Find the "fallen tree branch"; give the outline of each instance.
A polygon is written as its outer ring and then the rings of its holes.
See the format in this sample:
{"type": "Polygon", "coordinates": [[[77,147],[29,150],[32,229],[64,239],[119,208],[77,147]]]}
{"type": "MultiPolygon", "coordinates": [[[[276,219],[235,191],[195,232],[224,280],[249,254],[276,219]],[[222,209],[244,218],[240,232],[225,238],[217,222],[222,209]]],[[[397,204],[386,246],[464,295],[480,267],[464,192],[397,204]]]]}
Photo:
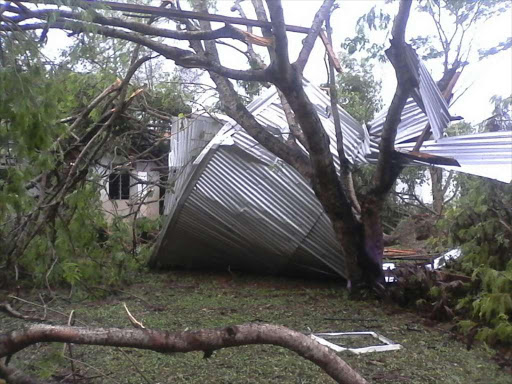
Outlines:
{"type": "MultiPolygon", "coordinates": [[[[237,80],[256,81],[268,81],[268,75],[265,70],[239,70],[226,67],[215,63],[213,64],[206,59],[195,54],[191,51],[158,42],[145,37],[140,34],[127,32],[120,29],[96,25],[94,30],[96,34],[113,38],[117,38],[139,44],[148,48],[168,59],[175,61],[176,64],[186,68],[200,68],[217,73],[220,75],[237,80]]],[[[23,31],[44,30],[45,28],[67,30],[77,34],[90,32],[91,25],[85,22],[68,20],[66,21],[57,21],[51,24],[45,23],[35,23],[16,25],[0,25],[0,31],[11,32],[23,31]]]]}
{"type": "Polygon", "coordinates": [[[45,321],[46,319],[46,312],[44,317],[36,317],[25,315],[24,315],[13,308],[10,304],[6,302],[2,302],[1,304],[0,302],[0,311],[2,311],[12,317],[24,320],[33,321],[45,321]]]}
{"type": "Polygon", "coordinates": [[[202,351],[212,351],[225,348],[246,345],[263,344],[280,346],[292,350],[304,358],[316,364],[338,383],[351,384],[362,384],[368,382],[332,351],[305,335],[282,326],[266,324],[248,324],[231,326],[220,329],[207,329],[195,331],[175,332],[167,332],[142,329],[94,328],[42,325],[31,326],[0,335],[0,358],[16,353],[31,345],[42,342],[60,342],[78,344],[123,347],[151,350],[162,353],[202,351]]]}

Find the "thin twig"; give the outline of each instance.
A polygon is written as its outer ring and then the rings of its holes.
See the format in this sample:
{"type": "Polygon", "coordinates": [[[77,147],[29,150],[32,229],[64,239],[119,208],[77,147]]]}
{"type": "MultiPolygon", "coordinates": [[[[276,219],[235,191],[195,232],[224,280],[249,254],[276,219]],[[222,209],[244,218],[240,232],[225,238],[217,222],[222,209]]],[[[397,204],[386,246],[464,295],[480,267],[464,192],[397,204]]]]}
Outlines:
{"type": "MultiPolygon", "coordinates": [[[[72,374],[73,381],[75,384],[77,379],[76,375],[76,371],[73,359],[72,344],[68,343],[64,345],[63,355],[65,355],[65,351],[66,347],[67,346],[69,353],[69,357],[71,358],[70,363],[72,374]]],[[[75,311],[73,309],[70,313],[68,320],[68,326],[73,326],[74,324],[74,315],[75,311]]]]}
{"type": "Polygon", "coordinates": [[[136,328],[145,329],[145,327],[142,322],[138,321],[130,312],[125,302],[123,305],[130,321],[132,325],[136,328]]]}

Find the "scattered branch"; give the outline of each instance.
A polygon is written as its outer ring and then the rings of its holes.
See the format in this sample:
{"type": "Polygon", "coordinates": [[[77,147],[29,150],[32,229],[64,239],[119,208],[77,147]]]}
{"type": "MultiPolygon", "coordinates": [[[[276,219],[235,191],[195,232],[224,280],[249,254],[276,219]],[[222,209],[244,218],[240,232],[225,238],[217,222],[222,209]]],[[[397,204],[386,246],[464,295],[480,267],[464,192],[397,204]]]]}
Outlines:
{"type": "Polygon", "coordinates": [[[24,320],[30,321],[34,321],[39,322],[46,321],[46,312],[44,317],[36,317],[24,315],[13,308],[10,304],[6,302],[2,302],[1,304],[0,302],[0,311],[4,312],[8,315],[12,317],[24,320]]]}

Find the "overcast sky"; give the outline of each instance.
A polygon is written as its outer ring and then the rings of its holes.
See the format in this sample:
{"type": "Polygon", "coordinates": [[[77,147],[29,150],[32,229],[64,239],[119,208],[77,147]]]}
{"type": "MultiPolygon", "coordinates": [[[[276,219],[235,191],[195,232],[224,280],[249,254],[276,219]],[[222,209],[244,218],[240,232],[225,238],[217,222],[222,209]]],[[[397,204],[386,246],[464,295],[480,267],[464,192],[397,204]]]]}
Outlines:
{"type": "MultiPolygon", "coordinates": [[[[478,123],[491,115],[492,109],[489,99],[494,95],[508,96],[512,94],[512,53],[511,49],[478,62],[478,49],[492,47],[512,35],[512,10],[508,9],[505,13],[482,24],[473,37],[473,53],[470,59],[471,64],[464,70],[455,90],[460,92],[469,87],[462,97],[455,103],[451,109],[452,114],[463,116],[467,121],[478,123]]],[[[333,43],[335,51],[341,51],[340,45],[345,38],[354,35],[356,22],[359,17],[367,12],[376,4],[383,4],[385,1],[343,0],[340,4],[340,9],[336,10],[332,18],[331,24],[333,28],[333,43]]],[[[294,25],[310,26],[315,13],[321,4],[321,0],[283,0],[286,23],[294,25]]],[[[323,61],[324,51],[323,45],[318,40],[305,71],[305,75],[311,82],[322,83],[326,81],[326,76],[325,66],[323,61]]],[[[420,35],[431,34],[435,32],[434,25],[426,14],[417,13],[413,9],[408,23],[407,32],[407,37],[414,37],[420,35]]],[[[383,96],[385,105],[389,104],[394,93],[396,82],[394,71],[390,63],[386,63],[382,66],[376,68],[376,77],[383,81],[383,96]]],[[[290,56],[292,60],[297,57],[301,47],[302,35],[290,33],[290,56]]],[[[432,72],[435,80],[439,79],[442,73],[441,61],[430,60],[426,65],[432,72]]],[[[228,15],[231,1],[225,0],[219,2],[219,9],[225,8],[228,15]]],[[[397,2],[386,7],[391,14],[396,14],[397,2]]],[[[386,36],[377,36],[381,43],[386,36]]]]}
{"type": "MultiPolygon", "coordinates": [[[[480,25],[473,37],[473,53],[470,59],[471,64],[465,69],[457,85],[455,97],[467,88],[467,90],[451,108],[452,114],[463,116],[467,121],[478,123],[490,116],[493,110],[489,100],[493,95],[508,96],[512,94],[512,49],[480,61],[478,59],[478,49],[491,47],[512,36],[512,10],[508,9],[505,13],[480,25]]],[[[335,11],[331,23],[333,27],[333,45],[336,52],[341,50],[340,45],[345,38],[354,35],[356,22],[359,17],[370,10],[375,4],[384,6],[384,1],[354,0],[341,0],[339,9],[335,11]]],[[[322,2],[321,0],[283,0],[286,23],[294,25],[309,27],[315,14],[322,2]]],[[[317,84],[324,83],[327,77],[324,62],[324,47],[318,40],[305,70],[305,77],[317,84]]],[[[383,81],[382,93],[385,106],[391,101],[396,85],[395,75],[391,63],[376,66],[375,71],[376,78],[383,81]]],[[[435,28],[428,15],[416,12],[413,8],[407,29],[407,37],[411,37],[435,33],[435,28]]],[[[246,61],[242,55],[231,50],[220,56],[228,59],[223,63],[233,68],[246,66],[246,61]]],[[[289,32],[290,59],[294,60],[300,50],[304,35],[289,32]]],[[[51,36],[58,38],[50,38],[47,50],[53,56],[64,44],[63,33],[55,31],[51,36]]],[[[229,10],[234,0],[218,0],[218,13],[233,16],[239,16],[229,10]]],[[[440,78],[442,68],[440,61],[427,61],[427,67],[432,71],[434,79],[440,78]]],[[[393,16],[396,12],[397,2],[385,7],[393,16]]],[[[374,36],[379,43],[385,41],[385,36],[382,34],[374,36]]],[[[250,19],[256,17],[250,11],[250,7],[246,7],[247,15],[250,19]]],[[[187,47],[186,42],[181,42],[180,46],[187,47]]],[[[165,67],[172,71],[172,64],[165,67]]],[[[259,34],[259,29],[254,32],[259,34]]]]}

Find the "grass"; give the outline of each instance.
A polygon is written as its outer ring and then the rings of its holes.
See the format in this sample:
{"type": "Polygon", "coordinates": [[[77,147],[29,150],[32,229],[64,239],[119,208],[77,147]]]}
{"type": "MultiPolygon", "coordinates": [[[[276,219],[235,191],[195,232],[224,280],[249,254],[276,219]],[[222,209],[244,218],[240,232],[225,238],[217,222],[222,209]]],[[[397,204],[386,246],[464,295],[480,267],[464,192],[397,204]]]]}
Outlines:
{"type": "MultiPolygon", "coordinates": [[[[124,301],[134,316],[149,328],[177,331],[259,321],[284,325],[299,331],[376,331],[405,347],[399,351],[363,354],[359,356],[346,352],[341,353],[342,358],[372,383],[484,383],[503,384],[512,382],[512,377],[500,369],[492,359],[493,352],[480,345],[467,352],[465,345],[453,338],[446,326],[427,324],[418,316],[395,307],[370,299],[364,301],[350,299],[344,289],[335,282],[308,281],[297,279],[216,273],[167,272],[159,274],[142,274],[138,283],[124,288],[124,292],[113,292],[100,300],[55,299],[49,307],[67,313],[75,309],[76,319],[90,326],[117,327],[131,327],[123,307],[124,301]]],[[[145,351],[74,345],[73,353],[79,373],[87,377],[100,376],[95,379],[79,381],[89,383],[242,383],[328,383],[333,381],[313,364],[282,348],[270,346],[250,346],[216,351],[210,359],[203,359],[203,353],[173,354],[168,355],[145,351]]],[[[69,361],[62,356],[62,344],[33,346],[15,355],[11,364],[27,372],[47,379],[59,381],[70,373],[69,361]]],[[[0,314],[0,332],[20,327],[22,322],[0,314]]],[[[65,324],[67,319],[52,313],[50,321],[56,324],[65,324]]],[[[379,344],[378,340],[366,339],[352,342],[359,346],[368,340],[371,344],[379,344]]],[[[22,311],[32,309],[24,304],[22,311]]],[[[22,297],[29,298],[30,293],[24,293],[22,297]]]]}

